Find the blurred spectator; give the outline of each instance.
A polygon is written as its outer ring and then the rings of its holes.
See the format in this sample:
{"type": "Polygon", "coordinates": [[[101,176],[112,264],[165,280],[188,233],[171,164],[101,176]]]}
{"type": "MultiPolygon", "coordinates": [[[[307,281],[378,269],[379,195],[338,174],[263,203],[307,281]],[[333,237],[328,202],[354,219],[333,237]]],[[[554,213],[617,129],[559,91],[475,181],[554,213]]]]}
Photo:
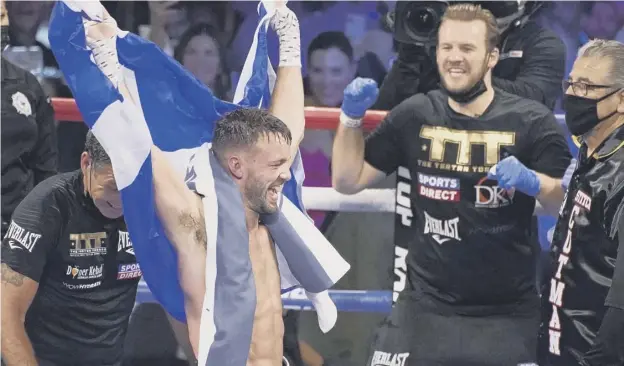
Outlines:
{"type": "Polygon", "coordinates": [[[49,15],[48,3],[43,1],[10,1],[6,4],[10,22],[9,31],[11,42],[11,46],[39,46],[43,52],[44,63],[48,65],[54,65],[58,66],[51,50],[45,46],[40,42],[35,39],[40,25],[49,15]]]}
{"type": "Polygon", "coordinates": [[[149,1],[150,21],[150,26],[149,39],[163,49],[167,54],[172,55],[174,49],[177,44],[178,40],[190,24],[187,17],[187,11],[183,4],[179,1],[149,1]]]}
{"type": "Polygon", "coordinates": [[[394,48],[394,42],[392,34],[384,30],[379,29],[377,30],[372,30],[366,33],[363,40],[355,50],[355,58],[358,59],[366,58],[368,53],[376,56],[383,68],[383,73],[380,80],[378,75],[365,76],[362,68],[363,66],[361,62],[358,69],[358,74],[363,77],[367,77],[372,78],[377,81],[379,85],[383,82],[383,77],[385,77],[385,73],[389,70],[393,60],[396,56],[396,52],[394,48]]]}
{"type": "Polygon", "coordinates": [[[235,10],[232,6],[230,2],[200,1],[193,1],[186,5],[188,18],[190,25],[202,23],[210,24],[216,31],[216,36],[221,45],[228,47],[233,39],[239,26],[243,22],[244,15],[235,10]]]}
{"type": "Polygon", "coordinates": [[[546,27],[557,33],[565,45],[566,51],[566,63],[565,76],[569,73],[571,69],[579,47],[585,42],[587,37],[583,33],[580,22],[582,7],[580,2],[552,2],[548,4],[548,9],[544,13],[540,23],[546,27]]]}
{"type": "MultiPolygon", "coordinates": [[[[302,5],[304,11],[299,17],[302,31],[302,49],[307,49],[311,47],[311,43],[322,33],[331,31],[342,32],[349,40],[352,46],[356,48],[361,44],[364,39],[367,32],[373,30],[380,28],[380,15],[377,9],[378,2],[374,1],[335,1],[333,2],[304,2],[302,5]]],[[[304,64],[304,70],[308,67],[304,64]]]]}
{"type": "Polygon", "coordinates": [[[16,64],[37,76],[47,95],[67,97],[71,96],[69,90],[64,84],[58,65],[51,50],[36,38],[41,25],[47,21],[54,2],[40,1],[10,1],[6,4],[10,22],[9,29],[11,49],[7,50],[5,57],[16,64]],[[27,50],[19,47],[32,47],[27,50]]]}
{"type": "MultiPolygon", "coordinates": [[[[358,47],[368,31],[380,28],[379,20],[380,16],[377,9],[378,2],[372,1],[302,1],[289,3],[289,7],[296,13],[299,19],[302,31],[301,38],[301,50],[308,49],[312,41],[321,33],[331,31],[343,32],[354,46],[358,47]]],[[[252,42],[251,36],[255,30],[255,7],[241,5],[236,8],[247,10],[245,19],[237,31],[231,45],[229,59],[232,63],[234,69],[240,69],[244,63],[247,52],[252,42]]],[[[269,33],[269,52],[272,62],[276,65],[278,51],[276,39],[273,35],[269,33]]],[[[302,64],[304,74],[306,74],[308,60],[304,58],[302,64]]]]}
{"type": "Polygon", "coordinates": [[[344,88],[355,78],[357,65],[354,59],[354,50],[348,38],[341,32],[336,32],[332,31],[319,34],[310,44],[307,55],[309,65],[308,76],[307,75],[309,89],[306,93],[310,99],[310,105],[329,107],[339,107],[342,101],[344,88]]]}
{"type": "MultiPolygon", "coordinates": [[[[175,48],[181,40],[184,33],[188,28],[197,24],[208,24],[213,27],[213,36],[225,49],[229,48],[238,28],[243,21],[244,15],[235,9],[227,2],[203,1],[149,1],[150,13],[150,40],[157,44],[167,53],[172,55],[175,48]]],[[[253,30],[248,36],[250,41],[253,30]]]]}
{"type": "Polygon", "coordinates": [[[217,97],[224,100],[231,101],[232,97],[231,92],[231,82],[224,58],[223,48],[217,38],[217,32],[209,24],[201,23],[192,26],[181,35],[179,42],[174,51],[174,58],[194,75],[203,83],[212,90],[217,97]]]}
{"type": "Polygon", "coordinates": [[[580,24],[587,37],[584,43],[588,40],[596,38],[610,40],[615,39],[618,33],[622,28],[623,22],[617,7],[616,4],[610,2],[600,1],[602,2],[589,3],[586,11],[581,15],[580,24]]]}
{"type": "MultiPolygon", "coordinates": [[[[310,44],[307,54],[309,65],[309,71],[306,81],[306,106],[339,107],[342,102],[343,90],[356,75],[356,64],[353,58],[353,49],[347,37],[342,32],[324,32],[317,36],[310,44]]],[[[334,131],[308,129],[300,146],[301,153],[306,175],[305,186],[320,187],[331,187],[330,169],[329,168],[334,131]]],[[[326,213],[317,211],[309,211],[318,228],[322,224],[326,213]]]]}

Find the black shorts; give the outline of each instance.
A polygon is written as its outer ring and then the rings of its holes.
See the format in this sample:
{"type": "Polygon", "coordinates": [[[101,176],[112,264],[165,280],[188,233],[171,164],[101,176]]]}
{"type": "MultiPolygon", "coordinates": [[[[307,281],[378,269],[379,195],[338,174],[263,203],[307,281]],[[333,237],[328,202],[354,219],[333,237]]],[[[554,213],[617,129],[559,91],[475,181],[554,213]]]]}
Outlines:
{"type": "Polygon", "coordinates": [[[537,365],[536,360],[537,339],[539,324],[539,312],[536,308],[535,314],[482,316],[478,317],[459,315],[443,315],[428,308],[419,306],[419,299],[400,300],[393,310],[392,314],[385,319],[375,333],[366,365],[371,366],[393,365],[404,366],[522,366],[537,365]]]}

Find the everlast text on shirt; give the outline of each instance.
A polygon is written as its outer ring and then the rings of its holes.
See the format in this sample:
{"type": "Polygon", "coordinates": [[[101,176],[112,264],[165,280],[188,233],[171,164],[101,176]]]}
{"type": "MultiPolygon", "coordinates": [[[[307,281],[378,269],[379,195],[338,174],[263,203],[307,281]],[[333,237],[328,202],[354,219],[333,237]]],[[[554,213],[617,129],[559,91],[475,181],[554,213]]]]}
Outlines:
{"type": "Polygon", "coordinates": [[[37,242],[41,238],[41,234],[33,233],[26,230],[14,222],[12,221],[6,233],[5,238],[11,250],[25,250],[29,252],[32,252],[37,242]]]}
{"type": "Polygon", "coordinates": [[[425,235],[430,235],[437,243],[441,245],[448,241],[453,240],[461,241],[459,234],[459,230],[458,226],[459,222],[459,218],[455,218],[447,220],[441,220],[433,217],[426,212],[424,212],[425,219],[424,232],[425,235]]]}

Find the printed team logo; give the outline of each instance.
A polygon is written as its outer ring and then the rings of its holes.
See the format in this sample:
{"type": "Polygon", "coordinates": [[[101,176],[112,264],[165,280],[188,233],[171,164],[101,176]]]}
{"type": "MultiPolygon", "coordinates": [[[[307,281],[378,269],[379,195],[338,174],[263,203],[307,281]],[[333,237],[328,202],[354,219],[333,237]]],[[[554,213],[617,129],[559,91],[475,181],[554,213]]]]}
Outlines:
{"type": "Polygon", "coordinates": [[[398,353],[391,353],[380,351],[375,351],[371,362],[370,366],[405,366],[408,357],[409,357],[410,352],[398,353]]]}
{"type": "Polygon", "coordinates": [[[70,257],[80,257],[101,255],[105,255],[107,252],[106,242],[107,236],[106,232],[100,232],[96,233],[87,233],[71,234],[69,235],[70,247],[70,257]]]}
{"type": "Polygon", "coordinates": [[[459,179],[430,175],[419,173],[418,176],[418,189],[420,195],[427,198],[436,200],[458,202],[460,199],[460,183],[459,179]]]}
{"type": "Polygon", "coordinates": [[[12,104],[15,109],[18,113],[28,117],[32,115],[32,110],[31,105],[28,99],[22,92],[17,92],[12,95],[12,104]]]}
{"type": "Polygon", "coordinates": [[[499,208],[508,206],[513,203],[514,193],[513,191],[509,192],[496,185],[485,185],[484,183],[489,180],[486,176],[480,179],[475,187],[475,192],[476,196],[475,201],[475,206],[478,208],[499,208]]]}
{"type": "Polygon", "coordinates": [[[139,278],[142,276],[142,272],[138,263],[134,263],[130,264],[120,264],[118,268],[118,272],[117,279],[120,280],[139,278]]]}
{"type": "Polygon", "coordinates": [[[68,265],[67,268],[66,275],[71,276],[75,280],[85,280],[101,278],[103,274],[103,264],[91,266],[87,268],[81,268],[78,266],[74,266],[68,265]]]}
{"type": "Polygon", "coordinates": [[[17,224],[12,220],[11,223],[4,238],[4,240],[9,246],[11,250],[25,250],[29,252],[32,252],[37,242],[41,238],[42,234],[33,233],[23,228],[17,224]]]}
{"type": "Polygon", "coordinates": [[[458,226],[459,218],[455,218],[447,220],[441,220],[433,217],[426,212],[424,212],[425,217],[424,234],[430,234],[433,239],[440,245],[450,240],[454,240],[461,241],[461,238],[459,236],[459,231],[458,226]]]}
{"type": "Polygon", "coordinates": [[[135,254],[132,243],[129,236],[129,233],[125,231],[119,231],[118,249],[118,253],[122,252],[123,251],[133,256],[135,256],[135,254]]]}

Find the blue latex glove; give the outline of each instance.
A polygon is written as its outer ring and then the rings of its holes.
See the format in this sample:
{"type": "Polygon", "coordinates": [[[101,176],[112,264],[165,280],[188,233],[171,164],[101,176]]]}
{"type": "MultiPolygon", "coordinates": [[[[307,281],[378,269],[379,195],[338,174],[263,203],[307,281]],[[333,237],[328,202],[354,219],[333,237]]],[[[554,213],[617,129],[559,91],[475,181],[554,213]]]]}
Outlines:
{"type": "Polygon", "coordinates": [[[368,109],[372,106],[378,97],[379,91],[377,84],[373,79],[359,77],[355,79],[345,88],[344,93],[343,102],[341,108],[342,112],[348,117],[354,119],[359,119],[363,117],[368,109]]]}
{"type": "Polygon", "coordinates": [[[577,159],[572,159],[570,164],[565,173],[562,179],[561,185],[564,191],[567,191],[570,182],[573,174],[576,168],[577,163],[577,159]]]}
{"type": "Polygon", "coordinates": [[[499,187],[500,187],[506,190],[516,189],[530,196],[534,197],[540,193],[540,182],[535,172],[529,169],[525,166],[514,156],[510,156],[500,161],[496,166],[492,168],[488,174],[488,179],[497,179],[499,187]]]}

